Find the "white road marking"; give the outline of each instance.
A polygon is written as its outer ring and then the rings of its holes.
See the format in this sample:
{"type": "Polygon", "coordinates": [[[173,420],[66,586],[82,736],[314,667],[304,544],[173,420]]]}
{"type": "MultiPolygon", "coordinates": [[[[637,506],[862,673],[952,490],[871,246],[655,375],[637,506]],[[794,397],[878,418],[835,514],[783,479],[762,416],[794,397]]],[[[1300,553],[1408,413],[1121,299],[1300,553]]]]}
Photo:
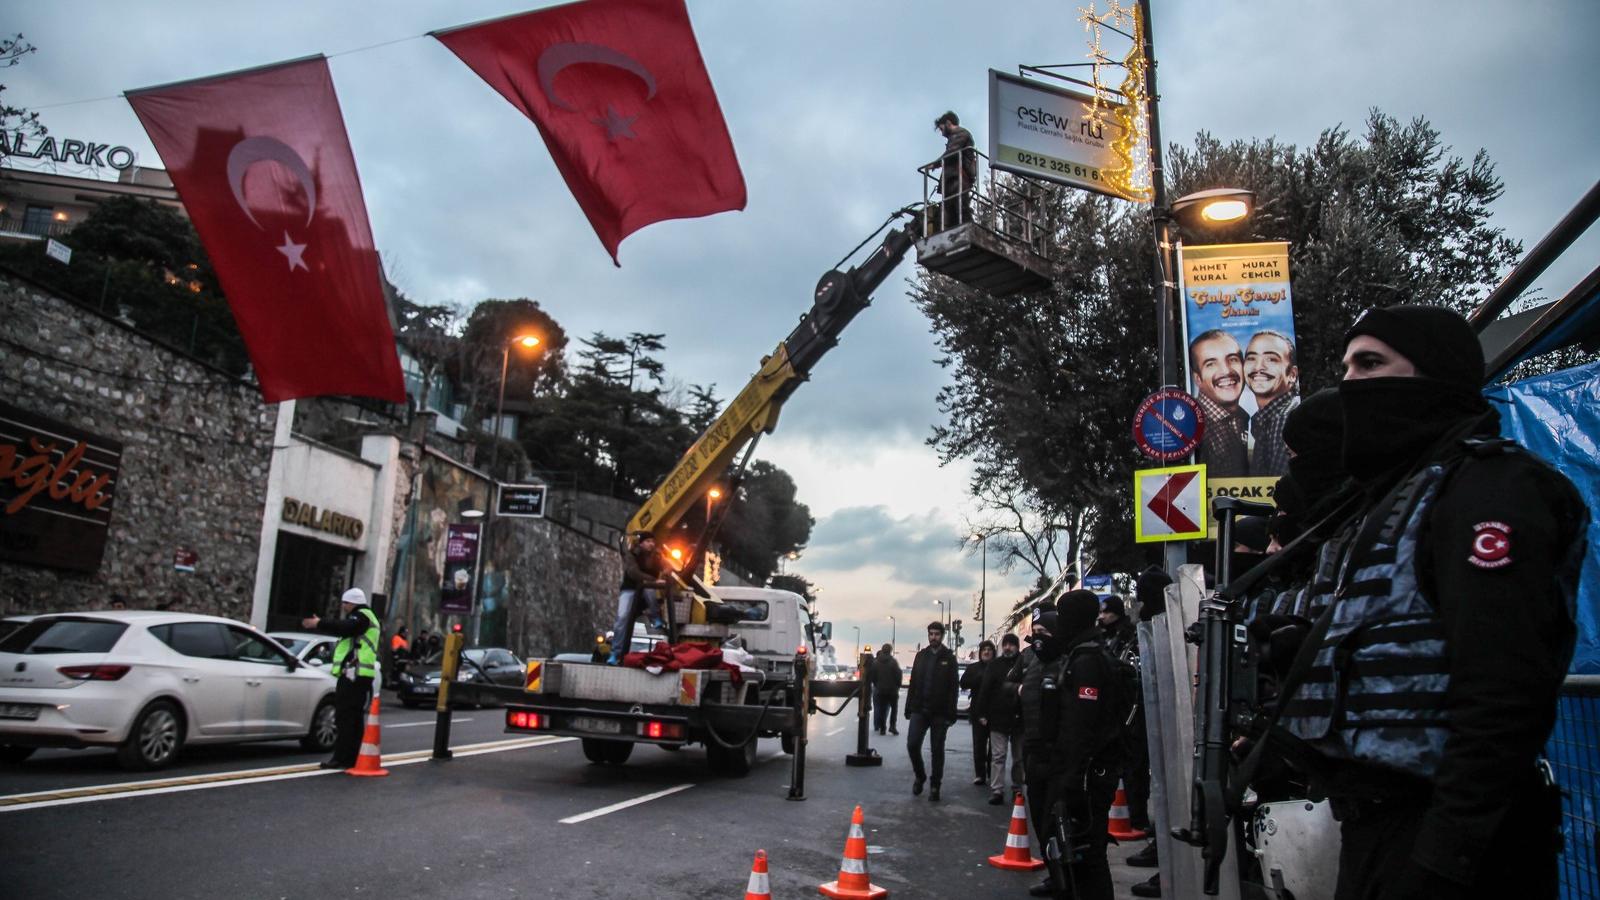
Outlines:
{"type": "MultiPolygon", "coordinates": [[[[428,721],[422,721],[410,722],[381,726],[383,730],[425,726],[430,725],[436,725],[435,721],[430,720],[428,721]]],[[[453,718],[452,721],[457,724],[461,723],[474,721],[473,717],[465,717],[463,718],[453,718]]]]}
{"type": "MultiPolygon", "coordinates": [[[[342,774],[342,770],[324,770],[312,763],[294,766],[236,771],[178,778],[138,781],[71,789],[0,796],[0,813],[128,798],[328,775],[342,774]]],[[[551,745],[571,741],[576,738],[543,736],[486,742],[451,748],[455,757],[467,757],[551,745]]],[[[431,749],[386,756],[381,763],[386,769],[428,761],[432,753],[431,749]]]]}
{"type": "Polygon", "coordinates": [[[694,783],[686,783],[629,800],[613,804],[588,812],[558,820],[562,824],[576,824],[674,794],[694,787],[694,783]]]}

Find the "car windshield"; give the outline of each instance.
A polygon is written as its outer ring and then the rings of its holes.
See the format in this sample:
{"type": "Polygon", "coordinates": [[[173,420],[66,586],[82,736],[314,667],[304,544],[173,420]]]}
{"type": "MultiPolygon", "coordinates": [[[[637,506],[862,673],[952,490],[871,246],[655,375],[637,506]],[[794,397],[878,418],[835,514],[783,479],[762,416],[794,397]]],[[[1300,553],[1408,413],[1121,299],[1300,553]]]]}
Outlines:
{"type": "Polygon", "coordinates": [[[128,626],[121,622],[82,618],[45,618],[32,621],[0,641],[0,652],[31,654],[60,653],[105,653],[111,649],[128,626]]]}
{"type": "Polygon", "coordinates": [[[274,640],[291,653],[298,655],[302,649],[308,645],[309,639],[296,638],[282,635],[270,635],[274,640]]]}
{"type": "Polygon", "coordinates": [[[480,648],[466,649],[462,653],[463,658],[479,664],[484,664],[486,655],[488,651],[480,648]]]}

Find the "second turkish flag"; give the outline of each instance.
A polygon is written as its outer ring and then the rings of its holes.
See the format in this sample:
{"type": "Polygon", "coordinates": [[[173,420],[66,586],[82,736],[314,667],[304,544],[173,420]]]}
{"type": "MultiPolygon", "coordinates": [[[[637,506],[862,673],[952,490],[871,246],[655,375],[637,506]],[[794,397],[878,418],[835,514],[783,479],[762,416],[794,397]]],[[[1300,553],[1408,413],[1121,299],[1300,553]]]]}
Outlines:
{"type": "Polygon", "coordinates": [[[380,279],[378,261],[357,172],[325,58],[315,58],[130,93],[127,97],[161,157],[209,255],[247,347],[266,401],[331,394],[356,395],[405,402],[404,384],[380,279]]]}
{"type": "Polygon", "coordinates": [[[620,241],[642,227],[665,219],[697,217],[745,207],[746,190],[729,134],[697,45],[683,0],[588,0],[434,34],[441,42],[536,124],[567,184],[615,262],[620,241]]]}

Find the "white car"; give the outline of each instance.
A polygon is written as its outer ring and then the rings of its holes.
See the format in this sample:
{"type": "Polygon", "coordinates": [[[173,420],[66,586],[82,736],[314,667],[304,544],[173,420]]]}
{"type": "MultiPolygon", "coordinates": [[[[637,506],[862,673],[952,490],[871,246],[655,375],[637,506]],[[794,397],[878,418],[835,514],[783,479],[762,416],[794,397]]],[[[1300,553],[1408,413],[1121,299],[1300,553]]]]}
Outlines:
{"type": "Polygon", "coordinates": [[[330,635],[308,632],[271,632],[267,635],[277,642],[292,655],[307,665],[325,668],[331,666],[333,651],[339,639],[330,635]]]}
{"type": "Polygon", "coordinates": [[[334,679],[322,669],[306,666],[253,628],[224,618],[157,611],[110,611],[39,616],[0,640],[0,761],[17,764],[39,747],[115,747],[125,768],[154,769],[171,763],[186,743],[203,744],[296,739],[309,751],[330,751],[335,740],[334,679]]]}

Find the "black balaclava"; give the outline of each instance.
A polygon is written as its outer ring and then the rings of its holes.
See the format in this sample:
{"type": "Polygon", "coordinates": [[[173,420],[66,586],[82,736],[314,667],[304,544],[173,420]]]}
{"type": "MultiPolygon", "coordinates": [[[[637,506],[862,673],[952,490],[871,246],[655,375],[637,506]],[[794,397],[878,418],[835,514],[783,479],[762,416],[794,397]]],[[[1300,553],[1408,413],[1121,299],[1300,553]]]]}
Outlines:
{"type": "Polygon", "coordinates": [[[1314,521],[1313,510],[1329,498],[1335,496],[1347,477],[1342,460],[1343,414],[1338,389],[1328,387],[1306,398],[1287,415],[1283,430],[1284,443],[1294,454],[1288,464],[1289,471],[1278,482],[1274,490],[1274,501],[1281,514],[1268,521],[1268,533],[1282,545],[1288,544],[1314,521]]]}
{"type": "Polygon", "coordinates": [[[1061,629],[1057,613],[1052,611],[1036,614],[1034,621],[1048,630],[1051,635],[1034,643],[1034,652],[1041,660],[1049,661],[1054,659],[1060,655],[1064,640],[1058,633],[1061,629]]]}
{"type": "Polygon", "coordinates": [[[1078,636],[1083,632],[1096,627],[1100,606],[1097,595],[1087,590],[1074,590],[1063,595],[1056,605],[1062,640],[1069,640],[1078,636]]]}
{"type": "Polygon", "coordinates": [[[1490,409],[1481,394],[1486,364],[1475,332],[1462,316],[1445,308],[1402,305],[1367,311],[1345,334],[1346,345],[1357,336],[1370,335],[1390,346],[1417,367],[1418,377],[1381,377],[1341,381],[1338,389],[1344,424],[1342,456],[1347,473],[1368,486],[1387,474],[1414,466],[1419,456],[1448,434],[1486,416],[1490,409]]]}
{"type": "Polygon", "coordinates": [[[1135,596],[1139,606],[1140,619],[1148,620],[1166,612],[1164,593],[1165,588],[1173,583],[1172,577],[1159,566],[1152,565],[1139,574],[1136,583],[1135,596]]]}

